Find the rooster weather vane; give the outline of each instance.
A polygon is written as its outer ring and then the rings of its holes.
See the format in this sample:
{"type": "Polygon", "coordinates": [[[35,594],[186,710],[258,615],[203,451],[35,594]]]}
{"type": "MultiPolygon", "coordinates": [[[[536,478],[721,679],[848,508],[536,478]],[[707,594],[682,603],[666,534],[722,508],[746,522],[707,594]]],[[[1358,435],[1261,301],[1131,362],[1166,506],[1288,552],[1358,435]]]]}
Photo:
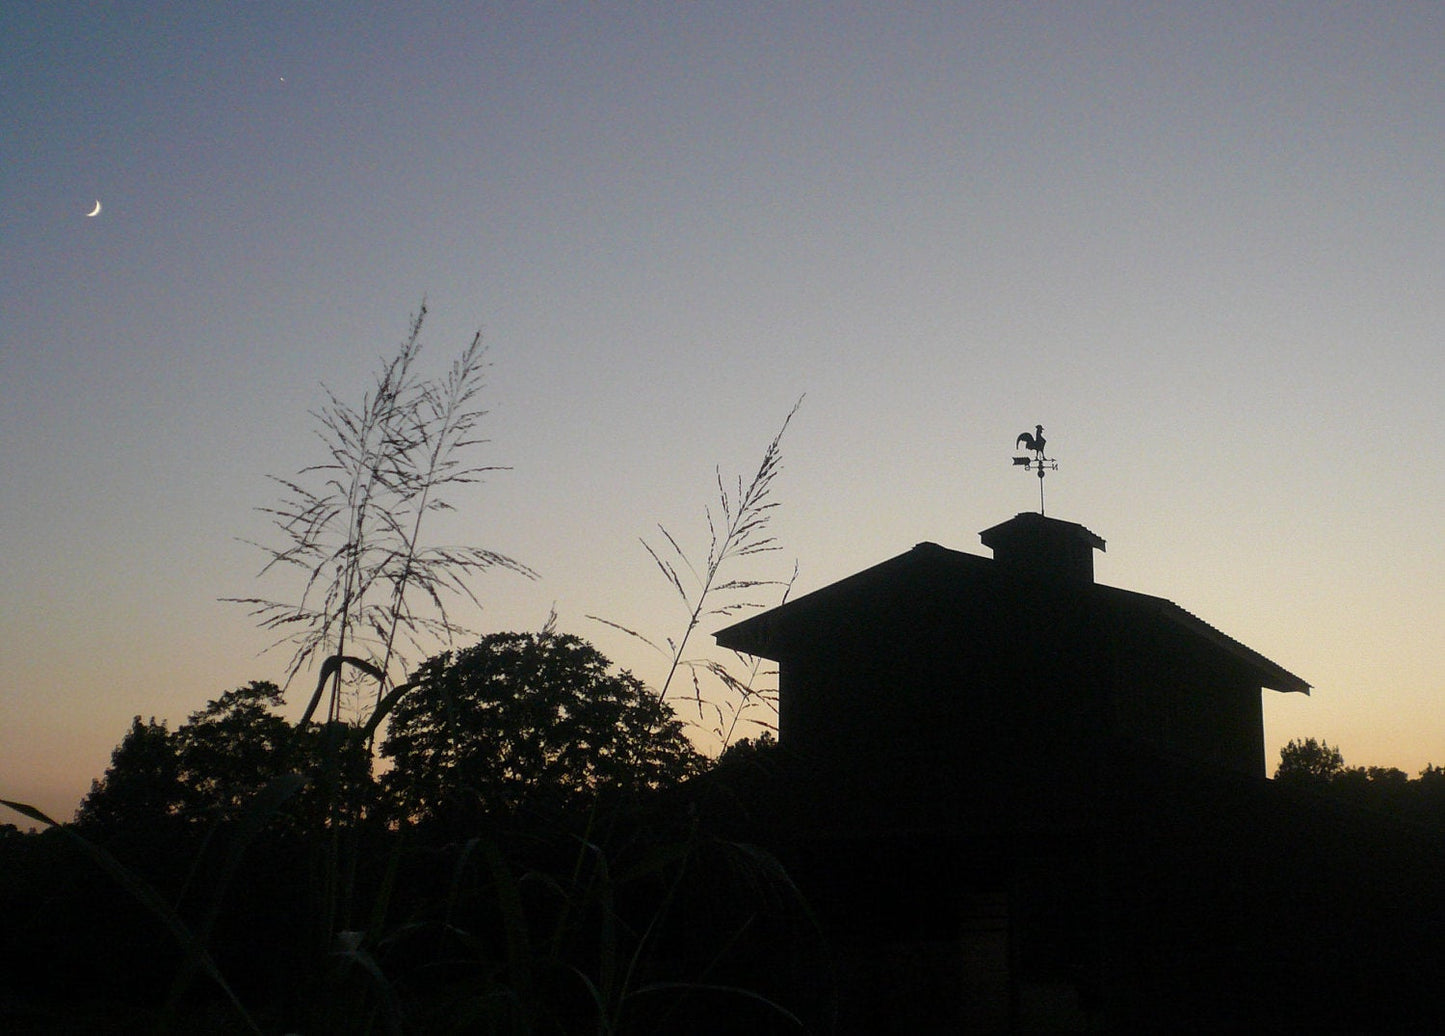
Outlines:
{"type": "Polygon", "coordinates": [[[1046,441],[1043,434],[1043,425],[1036,425],[1035,433],[1021,433],[1016,440],[1016,448],[1020,446],[1034,453],[1034,457],[1018,456],[1013,458],[1013,465],[1024,467],[1027,472],[1036,470],[1039,481],[1040,505],[1040,514],[1044,515],[1044,489],[1043,480],[1047,470],[1057,470],[1058,466],[1056,461],[1045,456],[1046,441]]]}

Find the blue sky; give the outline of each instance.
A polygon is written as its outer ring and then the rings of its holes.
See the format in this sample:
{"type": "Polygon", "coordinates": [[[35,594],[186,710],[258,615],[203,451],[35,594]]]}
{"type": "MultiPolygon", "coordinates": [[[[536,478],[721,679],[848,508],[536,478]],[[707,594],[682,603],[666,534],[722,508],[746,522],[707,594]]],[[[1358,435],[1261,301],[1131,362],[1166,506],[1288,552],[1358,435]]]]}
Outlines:
{"type": "Polygon", "coordinates": [[[136,713],[179,720],[228,688],[281,674],[285,659],[226,597],[276,589],[255,580],[272,475],[318,460],[309,416],[326,386],[355,398],[427,297],[426,359],[438,371],[480,327],[491,346],[487,462],[512,466],[466,496],[445,536],[504,551],[540,571],[535,584],[498,574],[479,581],[475,629],[536,628],[549,614],[651,680],[659,660],[585,616],[598,613],[664,637],[682,621],[638,542],[661,522],[700,549],[714,472],[749,472],[797,396],[808,395],[786,438],[775,531],[785,549],[750,574],[786,576],[797,559],[801,593],[929,540],[984,554],[977,532],[1037,503],[1035,480],[1009,465],[1015,435],[1042,422],[1062,467],[1048,482],[1050,514],[1084,523],[1108,541],[1099,580],[1171,598],[1315,684],[1312,698],[1265,698],[1270,758],[1289,736],[1327,737],[1354,764],[1445,764],[1444,560],[1445,288],[1444,8],[1434,4],[828,4],[8,4],[0,19],[0,548],[6,564],[0,591],[0,789],[68,813],[136,713]]]}

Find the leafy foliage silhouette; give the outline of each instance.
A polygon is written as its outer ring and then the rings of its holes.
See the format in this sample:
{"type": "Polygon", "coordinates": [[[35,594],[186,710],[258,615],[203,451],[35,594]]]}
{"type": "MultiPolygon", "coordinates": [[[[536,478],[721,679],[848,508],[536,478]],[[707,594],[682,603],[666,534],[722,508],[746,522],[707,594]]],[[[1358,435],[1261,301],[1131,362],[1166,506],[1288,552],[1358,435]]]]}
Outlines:
{"type": "Polygon", "coordinates": [[[1314,790],[1339,802],[1377,812],[1388,813],[1433,827],[1445,826],[1445,770],[1428,764],[1415,779],[1396,767],[1347,766],[1339,748],[1313,738],[1291,741],[1281,749],[1281,760],[1274,779],[1285,784],[1314,790]]]}
{"type": "Polygon", "coordinates": [[[136,715],[130,728],[112,753],[110,766],[102,777],[94,780],[77,813],[77,824],[85,829],[105,832],[124,828],[149,832],[178,814],[184,797],[180,774],[180,764],[173,739],[165,724],[152,718],[145,723],[136,715]]]}
{"type": "Polygon", "coordinates": [[[326,822],[330,799],[339,797],[353,806],[371,801],[370,755],[344,724],[309,724],[295,728],[277,711],[284,703],[281,688],[268,681],[254,681],[209,702],[172,733],[153,720],[143,725],[138,716],[112,756],[111,765],[86,797],[77,813],[77,825],[100,835],[118,831],[153,830],[169,821],[202,826],[242,817],[268,786],[295,773],[305,778],[305,787],[292,796],[285,813],[286,823],[320,830],[326,822]]]}
{"type": "Polygon", "coordinates": [[[1281,749],[1281,758],[1275,774],[1275,779],[1294,784],[1326,784],[1343,772],[1344,762],[1340,750],[1323,741],[1307,738],[1301,741],[1293,739],[1281,749]]]}
{"type": "Polygon", "coordinates": [[[494,633],[454,655],[448,652],[429,660],[417,672],[414,688],[396,703],[380,753],[394,764],[383,780],[402,817],[421,820],[469,820],[527,810],[548,813],[589,810],[599,797],[626,796],[675,782],[701,769],[702,761],[664,701],[628,672],[617,672],[595,647],[576,637],[546,630],[536,633],[494,633]]]}

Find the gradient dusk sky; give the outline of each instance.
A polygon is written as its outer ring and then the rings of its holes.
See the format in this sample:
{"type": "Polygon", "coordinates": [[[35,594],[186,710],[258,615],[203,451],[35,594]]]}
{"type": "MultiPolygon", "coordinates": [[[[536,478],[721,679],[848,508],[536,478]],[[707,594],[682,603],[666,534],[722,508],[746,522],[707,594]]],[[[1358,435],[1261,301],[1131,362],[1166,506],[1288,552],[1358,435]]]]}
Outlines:
{"type": "Polygon", "coordinates": [[[228,688],[282,675],[286,658],[228,597],[278,589],[256,578],[271,482],[320,459],[309,416],[327,387],[355,400],[427,297],[426,367],[439,372],[480,327],[491,347],[487,462],[512,466],[464,497],[446,537],[506,552],[541,573],[536,583],[497,573],[473,584],[486,609],[462,618],[481,631],[540,627],[555,603],[560,623],[652,681],[660,660],[586,615],[599,614],[663,637],[682,621],[638,539],[665,522],[689,548],[704,548],[714,473],[750,472],[794,400],[808,394],[784,441],[775,531],[785,549],[752,569],[814,589],[929,540],[985,555],[977,532],[1037,505],[1037,480],[1010,464],[1015,436],[1041,422],[1061,468],[1047,480],[1048,514],[1083,523],[1107,541],[1099,581],[1168,597],[1312,683],[1312,697],[1265,695],[1269,762],[1289,737],[1324,737],[1352,763],[1418,769],[1445,759],[1445,6],[1437,3],[475,4],[188,3],[8,3],[0,11],[0,794],[68,816],[137,713],[177,723],[228,688]]]}

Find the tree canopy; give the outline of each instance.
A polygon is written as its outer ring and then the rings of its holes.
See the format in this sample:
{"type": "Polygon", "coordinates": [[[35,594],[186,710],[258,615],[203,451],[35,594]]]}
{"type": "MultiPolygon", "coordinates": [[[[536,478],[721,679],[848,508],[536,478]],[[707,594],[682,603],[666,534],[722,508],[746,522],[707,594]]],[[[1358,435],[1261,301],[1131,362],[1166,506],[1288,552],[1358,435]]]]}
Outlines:
{"type": "Polygon", "coordinates": [[[415,687],[397,703],[380,753],[394,764],[384,779],[398,810],[405,817],[422,820],[586,808],[599,797],[630,794],[672,783],[698,770],[703,763],[667,704],[628,671],[616,671],[594,646],[575,636],[546,631],[535,633],[495,633],[464,651],[434,656],[417,671],[415,687]]]}
{"type": "Polygon", "coordinates": [[[1345,770],[1342,754],[1338,748],[1310,737],[1302,741],[1292,740],[1282,748],[1280,761],[1274,779],[1289,783],[1302,784],[1327,784],[1345,770]]]}
{"type": "Polygon", "coordinates": [[[186,794],[186,811],[194,815],[217,811],[232,813],[289,767],[288,750],[293,740],[291,725],[273,710],[284,704],[280,687],[268,681],[253,681],[246,686],[227,692],[190,716],[175,734],[182,781],[186,794]]]}
{"type": "Polygon", "coordinates": [[[370,761],[364,746],[344,724],[309,724],[300,734],[277,710],[284,704],[281,688],[268,681],[254,681],[207,703],[174,732],[154,720],[144,724],[138,716],[112,755],[112,763],[102,778],[94,782],[76,817],[83,826],[102,831],[153,823],[164,817],[202,823],[239,815],[262,789],[285,773],[305,773],[313,785],[292,803],[288,812],[322,823],[328,807],[327,789],[344,791],[341,802],[361,803],[370,780],[370,761]]]}
{"type": "Polygon", "coordinates": [[[145,723],[136,715],[129,730],[112,753],[110,766],[101,778],[94,780],[78,811],[77,820],[82,826],[102,830],[113,830],[122,827],[148,827],[177,813],[183,797],[176,747],[164,723],[152,719],[145,723]]]}

